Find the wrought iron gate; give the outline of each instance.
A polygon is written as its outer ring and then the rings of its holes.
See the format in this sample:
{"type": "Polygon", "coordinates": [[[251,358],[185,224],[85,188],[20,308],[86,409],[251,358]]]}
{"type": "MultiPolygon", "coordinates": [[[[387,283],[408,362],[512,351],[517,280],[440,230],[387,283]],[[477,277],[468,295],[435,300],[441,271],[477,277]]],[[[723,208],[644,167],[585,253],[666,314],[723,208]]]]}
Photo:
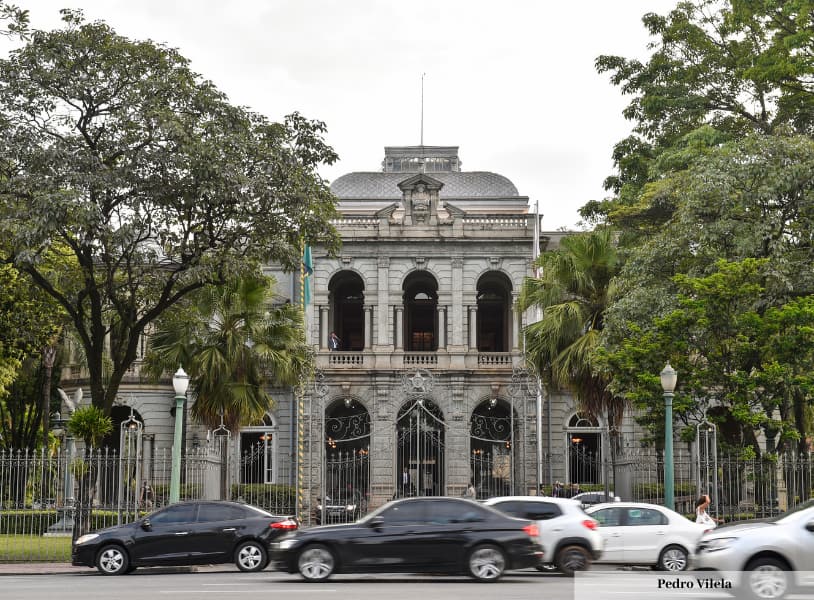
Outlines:
{"type": "Polygon", "coordinates": [[[397,447],[396,496],[426,496],[443,495],[445,491],[445,436],[446,426],[442,413],[438,407],[428,399],[417,397],[408,401],[400,410],[396,425],[397,447]]]}

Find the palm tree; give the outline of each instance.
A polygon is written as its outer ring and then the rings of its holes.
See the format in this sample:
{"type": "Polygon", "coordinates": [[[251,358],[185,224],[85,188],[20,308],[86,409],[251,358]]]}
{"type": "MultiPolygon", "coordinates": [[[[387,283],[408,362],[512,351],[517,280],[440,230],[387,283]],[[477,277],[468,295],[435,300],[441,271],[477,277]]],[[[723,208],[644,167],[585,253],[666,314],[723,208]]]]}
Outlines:
{"type": "Polygon", "coordinates": [[[196,399],[191,411],[194,418],[214,429],[223,417],[224,424],[231,429],[257,420],[273,406],[273,400],[265,389],[266,385],[287,386],[297,383],[309,360],[304,335],[302,312],[290,303],[274,305],[273,278],[256,275],[235,279],[222,286],[206,288],[192,296],[189,302],[160,320],[150,339],[150,348],[146,360],[148,372],[157,377],[182,365],[188,371],[196,399]]]}
{"type": "Polygon", "coordinates": [[[621,425],[624,409],[624,401],[608,392],[608,377],[592,368],[592,355],[598,346],[613,280],[619,269],[620,261],[615,247],[613,234],[608,228],[567,236],[561,240],[559,249],[541,254],[535,263],[540,273],[539,277],[526,277],[518,302],[521,310],[536,308],[542,310],[542,319],[525,328],[526,352],[531,362],[550,384],[560,388],[569,388],[574,392],[581,410],[595,417],[607,418],[612,433],[621,425]]]}

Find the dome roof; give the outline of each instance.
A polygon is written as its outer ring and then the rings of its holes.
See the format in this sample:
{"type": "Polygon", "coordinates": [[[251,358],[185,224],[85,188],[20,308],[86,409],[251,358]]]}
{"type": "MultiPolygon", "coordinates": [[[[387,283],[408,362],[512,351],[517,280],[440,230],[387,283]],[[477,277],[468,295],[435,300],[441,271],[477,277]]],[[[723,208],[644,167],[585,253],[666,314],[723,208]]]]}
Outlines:
{"type": "MultiPolygon", "coordinates": [[[[506,198],[519,196],[517,189],[509,179],[496,173],[472,171],[474,172],[433,172],[426,175],[444,183],[439,195],[444,199],[506,198]]],[[[341,199],[361,199],[398,200],[402,199],[402,193],[398,186],[400,182],[413,177],[416,173],[394,172],[352,172],[337,178],[331,185],[331,192],[341,199]]]]}

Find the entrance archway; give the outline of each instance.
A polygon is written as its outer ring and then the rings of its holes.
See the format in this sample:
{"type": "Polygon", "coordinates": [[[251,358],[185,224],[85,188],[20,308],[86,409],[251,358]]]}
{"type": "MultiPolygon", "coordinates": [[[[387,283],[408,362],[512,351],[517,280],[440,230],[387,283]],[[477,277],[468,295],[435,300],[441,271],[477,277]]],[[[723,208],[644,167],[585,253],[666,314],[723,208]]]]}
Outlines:
{"type": "Polygon", "coordinates": [[[431,400],[424,398],[414,398],[405,403],[399,411],[396,426],[397,455],[396,460],[396,496],[428,496],[445,495],[445,436],[446,426],[442,412],[431,400]]]}
{"type": "Polygon", "coordinates": [[[516,486],[516,458],[519,421],[508,403],[498,398],[493,398],[479,404],[473,412],[470,422],[470,464],[471,476],[478,498],[486,498],[494,496],[512,495],[516,486]]]}
{"type": "Polygon", "coordinates": [[[601,483],[602,467],[602,433],[597,420],[589,415],[582,413],[576,413],[569,420],[566,427],[566,440],[568,456],[567,467],[567,478],[570,483],[587,484],[601,483]]]}
{"type": "Polygon", "coordinates": [[[323,481],[321,499],[315,517],[317,522],[345,522],[354,521],[366,513],[370,496],[370,462],[369,458],[371,431],[371,421],[369,411],[357,400],[349,396],[333,401],[325,410],[323,481]]]}

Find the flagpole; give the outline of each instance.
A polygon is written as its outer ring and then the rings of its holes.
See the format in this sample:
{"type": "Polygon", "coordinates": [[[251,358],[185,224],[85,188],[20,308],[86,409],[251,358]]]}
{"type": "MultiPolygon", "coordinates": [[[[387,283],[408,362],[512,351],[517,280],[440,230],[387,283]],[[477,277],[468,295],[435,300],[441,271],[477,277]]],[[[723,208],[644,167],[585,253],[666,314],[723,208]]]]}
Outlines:
{"type": "MultiPolygon", "coordinates": [[[[304,386],[301,381],[295,388],[297,397],[296,398],[297,451],[296,460],[296,490],[297,500],[295,509],[297,518],[302,521],[303,510],[305,505],[304,498],[304,402],[305,391],[304,386]]],[[[305,266],[304,262],[305,244],[303,243],[301,247],[300,276],[300,306],[302,311],[305,342],[308,343],[308,333],[306,309],[305,282],[305,266]]]]}

